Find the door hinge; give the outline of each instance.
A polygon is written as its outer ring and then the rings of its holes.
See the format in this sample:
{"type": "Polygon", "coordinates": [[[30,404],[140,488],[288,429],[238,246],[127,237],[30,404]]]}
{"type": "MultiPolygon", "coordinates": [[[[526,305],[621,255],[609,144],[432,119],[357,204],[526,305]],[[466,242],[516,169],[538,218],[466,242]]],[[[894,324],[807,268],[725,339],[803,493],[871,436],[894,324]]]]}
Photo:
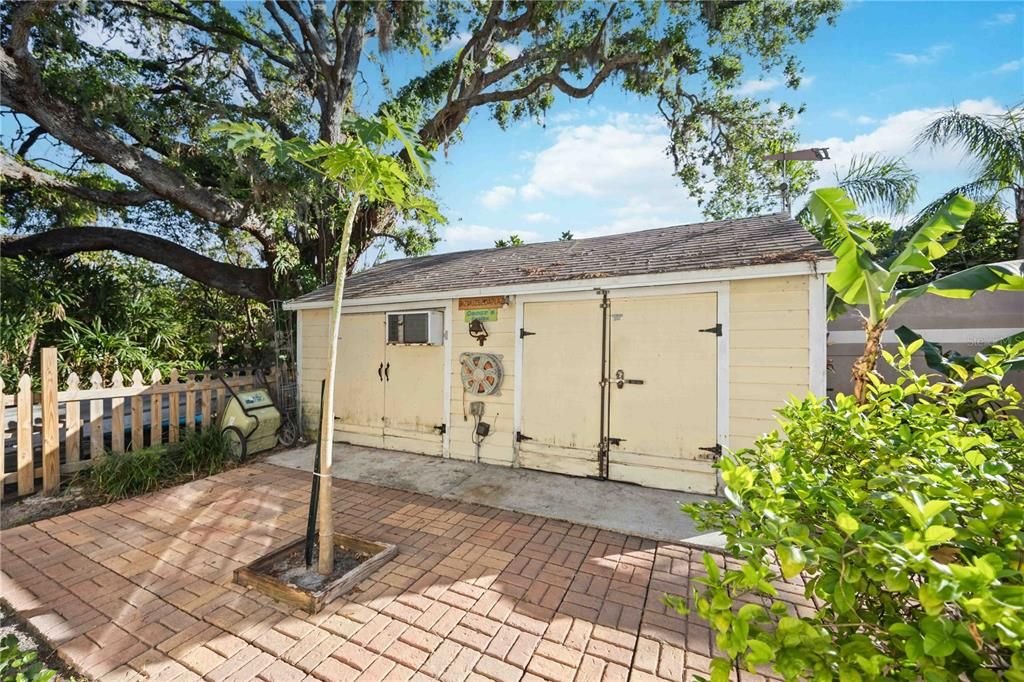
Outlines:
{"type": "Polygon", "coordinates": [[[625,439],[614,437],[608,437],[606,442],[610,445],[619,445],[627,440],[625,439]]]}
{"type": "Polygon", "coordinates": [[[516,442],[521,442],[533,440],[531,437],[526,436],[517,430],[515,437],[516,442]]]}
{"type": "Polygon", "coordinates": [[[707,328],[698,330],[701,333],[712,333],[717,336],[723,336],[723,328],[721,323],[718,323],[712,327],[707,328]]]}
{"type": "Polygon", "coordinates": [[[446,434],[447,430],[446,424],[442,423],[443,424],[435,425],[434,430],[438,431],[441,436],[442,434],[442,436],[446,434]]]}
{"type": "Polygon", "coordinates": [[[523,328],[520,328],[519,333],[519,338],[524,338],[527,336],[531,335],[535,335],[537,333],[527,331],[523,328]]]}
{"type": "Polygon", "coordinates": [[[710,454],[704,455],[700,455],[701,459],[718,460],[722,455],[722,448],[721,444],[717,444],[711,447],[701,447],[697,449],[710,454]]]}

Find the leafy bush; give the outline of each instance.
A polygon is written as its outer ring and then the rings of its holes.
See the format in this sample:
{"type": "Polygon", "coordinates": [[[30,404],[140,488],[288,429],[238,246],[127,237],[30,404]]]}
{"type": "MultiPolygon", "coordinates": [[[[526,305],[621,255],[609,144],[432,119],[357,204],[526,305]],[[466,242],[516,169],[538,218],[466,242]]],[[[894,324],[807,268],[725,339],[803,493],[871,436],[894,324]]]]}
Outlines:
{"type": "MultiPolygon", "coordinates": [[[[1006,361],[1024,354],[1024,343],[988,357],[978,355],[979,366],[952,381],[917,374],[908,367],[914,344],[885,359],[899,370],[899,379],[886,385],[874,374],[865,405],[841,394],[833,402],[810,397],[781,409],[783,435],[767,434],[751,448],[725,457],[720,462],[727,501],[684,506],[703,529],[722,529],[729,551],[742,562],[737,570],[720,570],[710,556],[704,556],[709,575],[694,595],[693,607],[716,631],[718,647],[730,657],[714,661],[712,680],[727,680],[735,662],[749,669],[769,665],[787,679],[846,680],[1024,680],[1024,429],[1018,416],[1022,395],[1010,385],[1000,385],[1006,361]],[[802,576],[815,607],[799,612],[778,598],[772,580],[802,576]]],[[[685,599],[667,597],[669,604],[685,612],[685,599]]]]}
{"type": "Polygon", "coordinates": [[[194,476],[207,476],[215,474],[223,469],[229,456],[229,448],[222,432],[215,428],[210,428],[205,430],[189,432],[182,443],[178,455],[178,464],[182,473],[190,473],[194,476]]]}
{"type": "Polygon", "coordinates": [[[19,645],[18,639],[13,633],[3,637],[0,641],[0,681],[5,682],[48,682],[56,676],[56,671],[44,667],[37,659],[37,653],[33,651],[22,651],[19,645]]]}
{"type": "Polygon", "coordinates": [[[96,492],[112,500],[148,493],[159,488],[175,471],[170,461],[166,456],[167,449],[161,446],[120,453],[107,453],[89,470],[88,485],[96,492]]]}

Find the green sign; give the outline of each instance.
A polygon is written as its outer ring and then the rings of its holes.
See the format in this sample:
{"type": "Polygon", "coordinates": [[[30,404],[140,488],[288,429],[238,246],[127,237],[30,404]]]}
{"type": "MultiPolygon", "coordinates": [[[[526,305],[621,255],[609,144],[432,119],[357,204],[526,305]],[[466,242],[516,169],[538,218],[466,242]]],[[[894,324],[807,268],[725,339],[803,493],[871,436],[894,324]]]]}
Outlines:
{"type": "Polygon", "coordinates": [[[466,322],[470,322],[474,320],[489,321],[497,321],[497,309],[478,309],[476,310],[466,310],[464,318],[466,322]]]}

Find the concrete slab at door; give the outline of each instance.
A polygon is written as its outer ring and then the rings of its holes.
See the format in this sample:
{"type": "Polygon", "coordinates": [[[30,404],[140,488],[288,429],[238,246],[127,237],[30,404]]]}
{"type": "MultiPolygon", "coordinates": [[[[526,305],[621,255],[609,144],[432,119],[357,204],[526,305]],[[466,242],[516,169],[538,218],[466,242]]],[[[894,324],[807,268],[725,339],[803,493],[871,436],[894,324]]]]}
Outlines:
{"type": "Polygon", "coordinates": [[[602,314],[600,297],[595,295],[593,300],[525,303],[523,314],[524,329],[532,334],[523,338],[522,368],[521,433],[530,439],[519,443],[519,463],[521,467],[582,476],[599,476],[598,451],[600,439],[600,389],[602,314]]]}
{"type": "Polygon", "coordinates": [[[442,455],[442,436],[438,426],[444,423],[444,345],[413,345],[389,344],[386,349],[385,360],[385,377],[384,448],[437,456],[442,455]]]}
{"type": "Polygon", "coordinates": [[[384,447],[383,420],[385,405],[385,383],[383,379],[383,368],[385,356],[385,313],[343,314],[340,333],[338,365],[335,386],[335,440],[379,448],[384,447]]]}
{"type": "Polygon", "coordinates": [[[714,447],[717,437],[717,335],[698,331],[717,324],[717,295],[713,293],[613,299],[611,303],[610,438],[622,439],[618,445],[613,439],[609,455],[609,478],[653,487],[708,494],[715,494],[716,476],[711,461],[700,447],[714,447]],[[620,369],[623,382],[621,389],[617,382],[620,369]]]}

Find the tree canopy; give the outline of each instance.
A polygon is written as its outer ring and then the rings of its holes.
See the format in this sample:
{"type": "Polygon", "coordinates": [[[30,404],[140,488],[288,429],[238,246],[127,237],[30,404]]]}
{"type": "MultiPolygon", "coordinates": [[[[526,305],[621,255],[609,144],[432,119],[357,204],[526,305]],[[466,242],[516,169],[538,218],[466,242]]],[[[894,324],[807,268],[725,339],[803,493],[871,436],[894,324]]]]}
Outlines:
{"type": "MultiPolygon", "coordinates": [[[[759,209],[773,201],[764,184],[772,169],[760,159],[767,141],[783,142],[793,110],[735,94],[734,85],[752,70],[783,73],[791,87],[798,87],[801,72],[791,48],[837,14],[840,0],[720,2],[375,2],[273,2],[241,4],[184,0],[90,1],[79,3],[7,3],[2,10],[0,74],[5,84],[0,99],[9,122],[0,169],[5,180],[3,256],[58,257],[89,251],[115,250],[164,265],[190,278],[232,294],[265,301],[330,282],[345,212],[345,195],[323,177],[293,164],[271,165],[229,153],[225,139],[209,130],[212,120],[257,123],[287,139],[343,143],[346,116],[386,113],[417,133],[428,149],[441,149],[458,142],[471,115],[486,115],[501,127],[523,119],[541,120],[557,98],[587,99],[600,88],[618,87],[656,102],[669,127],[671,155],[681,182],[716,216],[759,209]]],[[[437,242],[437,216],[370,203],[360,207],[347,256],[350,265],[373,244],[385,239],[407,255],[425,252],[437,242]]],[[[397,161],[410,162],[401,147],[392,150],[397,161]]]]}

